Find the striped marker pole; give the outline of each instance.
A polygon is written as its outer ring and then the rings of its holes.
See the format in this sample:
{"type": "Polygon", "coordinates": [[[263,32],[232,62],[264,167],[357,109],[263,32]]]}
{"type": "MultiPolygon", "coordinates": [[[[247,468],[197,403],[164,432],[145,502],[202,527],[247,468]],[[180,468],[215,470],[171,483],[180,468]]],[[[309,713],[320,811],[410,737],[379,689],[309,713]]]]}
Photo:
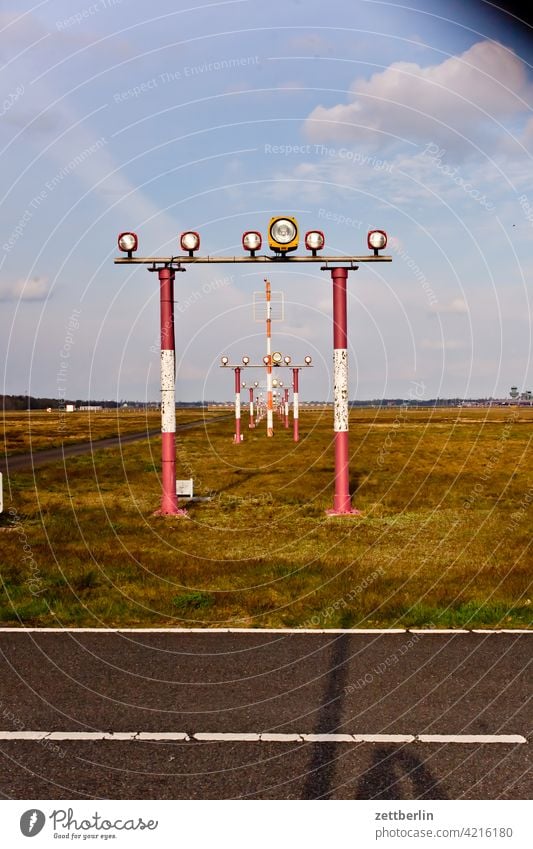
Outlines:
{"type": "Polygon", "coordinates": [[[289,427],[289,389],[285,386],[284,393],[284,416],[285,418],[284,425],[287,430],[289,427]]]}
{"type": "Polygon", "coordinates": [[[162,491],[160,515],[187,515],[187,511],[178,508],[176,489],[176,453],[175,442],[176,420],[175,397],[175,345],[174,322],[174,287],[175,271],[168,267],[160,267],[158,271],[160,287],[161,347],[161,420],[162,442],[162,491]]]}
{"type": "Polygon", "coordinates": [[[293,376],[293,442],[299,442],[299,389],[298,385],[299,379],[299,368],[292,368],[293,376]]]}
{"type": "Polygon", "coordinates": [[[234,369],[235,375],[235,431],[234,440],[235,444],[240,444],[241,440],[241,432],[240,428],[241,418],[241,408],[240,399],[241,384],[240,380],[241,370],[239,366],[234,369]]]}
{"type": "Polygon", "coordinates": [[[253,391],[253,387],[249,387],[249,428],[251,429],[255,428],[254,417],[254,404],[253,391]]]}
{"type": "Polygon", "coordinates": [[[352,507],[349,489],[349,443],[348,374],[347,325],[347,284],[348,268],[342,267],[330,268],[333,286],[333,312],[334,418],[335,482],[334,502],[333,509],[326,512],[330,515],[360,515],[360,512],[352,507]]]}
{"type": "Polygon", "coordinates": [[[273,403],[272,370],[271,339],[271,288],[269,280],[265,280],[266,290],[266,320],[267,342],[267,432],[267,437],[273,437],[273,403]]]}

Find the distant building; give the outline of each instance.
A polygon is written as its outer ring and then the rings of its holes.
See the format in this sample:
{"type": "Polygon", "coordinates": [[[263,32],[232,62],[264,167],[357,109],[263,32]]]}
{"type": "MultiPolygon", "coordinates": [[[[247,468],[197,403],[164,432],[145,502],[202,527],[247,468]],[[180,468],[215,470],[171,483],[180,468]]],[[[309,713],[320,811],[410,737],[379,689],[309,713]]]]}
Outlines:
{"type": "MultiPolygon", "coordinates": [[[[85,405],[83,406],[79,406],[78,409],[80,411],[100,411],[104,408],[100,405],[85,405]]],[[[68,406],[67,404],[67,408],[68,410],[68,406]]]]}

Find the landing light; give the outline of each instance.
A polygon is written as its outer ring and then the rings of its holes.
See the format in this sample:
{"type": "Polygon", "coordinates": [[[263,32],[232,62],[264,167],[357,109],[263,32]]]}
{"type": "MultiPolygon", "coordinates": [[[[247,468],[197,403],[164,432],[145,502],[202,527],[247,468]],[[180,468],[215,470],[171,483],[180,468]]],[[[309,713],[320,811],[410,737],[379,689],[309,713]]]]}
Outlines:
{"type": "Polygon", "coordinates": [[[256,231],[248,231],[243,234],[242,239],[242,244],[244,249],[250,252],[251,256],[255,256],[256,251],[260,250],[262,243],[262,238],[260,233],[256,231]]]}
{"type": "Polygon", "coordinates": [[[305,236],[305,245],[307,249],[312,251],[312,255],[315,256],[317,255],[317,251],[323,249],[325,242],[324,232],[316,230],[318,231],[308,231],[305,236]]]}
{"type": "Polygon", "coordinates": [[[385,231],[381,230],[373,230],[368,232],[367,241],[368,248],[374,250],[374,255],[378,255],[378,251],[385,248],[387,244],[387,235],[385,231]]]}
{"type": "Polygon", "coordinates": [[[277,253],[283,254],[296,249],[298,246],[298,225],[296,219],[290,216],[277,216],[270,219],[268,230],[268,237],[269,247],[277,253]]]}
{"type": "Polygon", "coordinates": [[[137,234],[130,232],[124,232],[119,234],[118,239],[118,247],[120,251],[127,253],[129,258],[131,258],[133,252],[137,250],[138,246],[138,239],[137,234]]]}
{"type": "Polygon", "coordinates": [[[198,250],[200,245],[200,237],[198,233],[194,231],[187,231],[182,233],[180,237],[180,241],[181,249],[188,252],[189,256],[193,256],[194,252],[198,250]]]}

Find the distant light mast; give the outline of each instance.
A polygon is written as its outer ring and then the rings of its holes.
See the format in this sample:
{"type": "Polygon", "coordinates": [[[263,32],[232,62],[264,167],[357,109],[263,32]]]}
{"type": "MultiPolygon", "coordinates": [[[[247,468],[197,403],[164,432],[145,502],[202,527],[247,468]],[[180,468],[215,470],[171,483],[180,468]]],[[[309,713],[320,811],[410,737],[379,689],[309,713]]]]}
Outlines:
{"type": "Polygon", "coordinates": [[[292,368],[293,376],[293,441],[298,443],[299,439],[299,368],[292,368]]]}
{"type": "Polygon", "coordinates": [[[241,390],[241,371],[240,367],[236,367],[234,370],[235,383],[234,381],[235,393],[235,428],[234,441],[236,444],[240,444],[242,440],[241,431],[241,398],[240,394],[241,390]]]}
{"type": "Polygon", "coordinates": [[[284,425],[285,429],[289,429],[289,391],[288,387],[284,387],[284,425]]]}
{"type": "Polygon", "coordinates": [[[250,385],[249,390],[249,428],[251,429],[255,428],[254,415],[254,387],[250,385]]]}
{"type": "Polygon", "coordinates": [[[266,365],[267,367],[267,437],[273,437],[273,403],[272,370],[271,333],[271,283],[265,278],[266,294],[266,325],[267,347],[266,365]]]}

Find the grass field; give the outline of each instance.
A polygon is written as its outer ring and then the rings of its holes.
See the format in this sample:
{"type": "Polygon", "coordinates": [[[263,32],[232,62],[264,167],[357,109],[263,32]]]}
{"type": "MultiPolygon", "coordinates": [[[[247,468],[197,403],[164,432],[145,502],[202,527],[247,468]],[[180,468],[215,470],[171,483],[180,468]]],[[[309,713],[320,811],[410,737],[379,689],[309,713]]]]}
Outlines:
{"type": "Polygon", "coordinates": [[[259,429],[249,432],[243,419],[245,440],[239,447],[232,444],[233,423],[227,420],[185,432],[178,437],[178,478],[194,477],[196,494],[213,498],[189,506],[189,519],[152,516],[159,503],[159,439],[128,445],[122,452],[111,450],[68,459],[66,476],[62,464],[12,476],[0,530],[1,573],[5,591],[0,620],[6,624],[103,626],[130,625],[358,627],[531,627],[531,596],[533,471],[532,466],[533,409],[502,408],[458,410],[359,410],[350,418],[351,488],[362,518],[327,518],[325,511],[333,502],[332,412],[302,414],[300,442],[296,446],[280,424],[273,439],[266,439],[263,420],[259,429]]]}
{"type": "MultiPolygon", "coordinates": [[[[156,411],[142,411],[117,409],[108,411],[77,411],[73,413],[67,413],[56,410],[50,413],[44,411],[20,412],[10,412],[3,415],[1,432],[3,453],[9,455],[29,452],[79,442],[94,440],[117,435],[156,430],[160,427],[160,414],[156,411]]],[[[186,422],[200,418],[204,415],[201,409],[186,408],[178,410],[177,416],[178,422],[186,422]]]]}

